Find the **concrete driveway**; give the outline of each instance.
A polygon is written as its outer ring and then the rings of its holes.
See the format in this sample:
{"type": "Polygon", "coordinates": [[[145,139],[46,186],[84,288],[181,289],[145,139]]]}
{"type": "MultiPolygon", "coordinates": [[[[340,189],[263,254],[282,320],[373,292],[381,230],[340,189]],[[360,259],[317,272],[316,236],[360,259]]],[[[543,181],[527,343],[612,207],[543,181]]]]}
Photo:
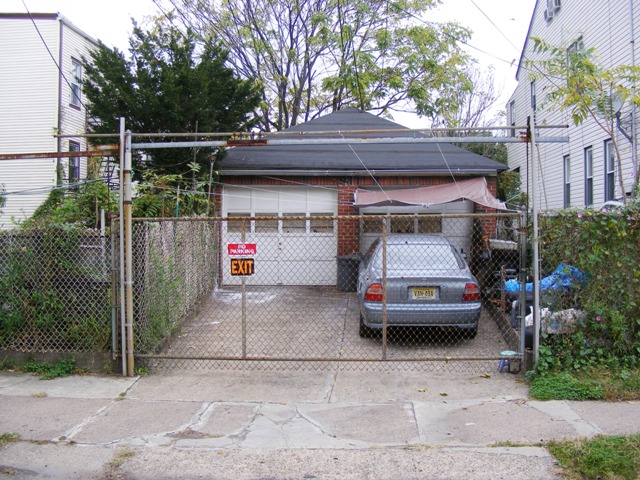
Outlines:
{"type": "Polygon", "coordinates": [[[393,364],[398,368],[425,369],[431,371],[492,372],[497,370],[499,351],[510,349],[488,308],[483,309],[477,338],[470,340],[460,339],[455,331],[421,328],[389,330],[386,346],[380,338],[361,338],[358,333],[359,317],[356,293],[342,292],[333,287],[288,287],[246,287],[244,293],[242,287],[229,287],[218,289],[201,305],[199,312],[187,321],[162,355],[179,359],[182,367],[197,366],[203,360],[237,360],[244,359],[273,362],[290,361],[301,365],[306,362],[321,363],[339,360],[361,368],[393,364]]]}

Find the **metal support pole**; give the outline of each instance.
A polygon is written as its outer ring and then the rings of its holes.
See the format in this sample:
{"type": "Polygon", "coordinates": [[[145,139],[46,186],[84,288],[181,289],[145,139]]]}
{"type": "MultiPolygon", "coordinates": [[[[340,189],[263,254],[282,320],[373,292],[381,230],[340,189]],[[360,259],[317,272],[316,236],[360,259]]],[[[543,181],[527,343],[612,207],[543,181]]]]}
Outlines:
{"type": "Polygon", "coordinates": [[[530,122],[534,123],[530,127],[530,134],[532,154],[531,157],[531,173],[532,187],[531,191],[532,209],[532,220],[533,226],[532,237],[533,259],[533,316],[534,320],[533,325],[533,353],[534,367],[537,363],[539,358],[540,315],[539,268],[539,243],[538,220],[538,210],[536,192],[538,187],[537,180],[537,170],[535,164],[536,151],[535,126],[533,111],[531,111],[530,122]]]}
{"type": "Polygon", "coordinates": [[[123,200],[124,212],[125,250],[125,288],[126,306],[125,317],[126,321],[127,355],[127,376],[134,376],[133,335],[133,285],[132,274],[133,270],[132,259],[132,214],[131,210],[132,204],[131,173],[131,131],[126,131],[125,162],[123,172],[124,188],[124,202],[123,200]]]}
{"type": "Polygon", "coordinates": [[[126,330],[125,307],[125,259],[124,236],[124,207],[123,209],[124,194],[123,166],[125,162],[125,122],[124,118],[120,118],[120,150],[119,173],[119,223],[118,227],[119,233],[120,293],[120,336],[121,341],[120,349],[122,373],[123,377],[127,375],[126,356],[126,330]]]}
{"type": "Polygon", "coordinates": [[[520,222],[520,233],[519,237],[520,245],[520,263],[521,267],[520,272],[520,279],[521,285],[519,313],[520,317],[520,352],[522,356],[522,367],[525,372],[526,370],[525,354],[526,348],[526,317],[527,313],[526,302],[526,287],[527,269],[526,265],[527,255],[527,211],[522,212],[519,220],[520,222]]]}
{"type": "Polygon", "coordinates": [[[383,219],[382,238],[382,285],[383,289],[382,322],[382,338],[383,348],[382,357],[385,361],[387,357],[387,222],[390,217],[390,213],[383,219]]]}
{"type": "MultiPolygon", "coordinates": [[[[241,299],[242,305],[241,304],[242,313],[242,357],[245,360],[247,347],[246,342],[247,327],[246,314],[246,278],[243,274],[242,279],[242,295],[241,299]]],[[[241,238],[241,242],[245,244],[246,233],[245,235],[246,225],[246,220],[242,220],[241,238]]]]}
{"type": "Polygon", "coordinates": [[[117,270],[116,250],[115,223],[114,219],[110,217],[111,266],[111,270],[110,274],[111,280],[111,318],[112,340],[111,346],[112,352],[112,360],[116,361],[117,341],[117,326],[118,304],[118,293],[117,270]]]}

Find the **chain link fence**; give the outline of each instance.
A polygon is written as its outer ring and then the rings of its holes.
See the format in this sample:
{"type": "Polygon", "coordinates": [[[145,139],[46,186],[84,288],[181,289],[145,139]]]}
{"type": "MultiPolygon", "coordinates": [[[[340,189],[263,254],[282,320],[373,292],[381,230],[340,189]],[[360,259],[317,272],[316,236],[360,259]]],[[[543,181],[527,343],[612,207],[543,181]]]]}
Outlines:
{"type": "Polygon", "coordinates": [[[217,280],[220,239],[218,222],[189,220],[155,221],[134,219],[132,232],[134,334],[135,352],[143,354],[156,354],[163,351],[174,339],[191,314],[197,311],[203,299],[211,295],[217,280]]]}
{"type": "Polygon", "coordinates": [[[6,232],[0,233],[0,351],[26,353],[69,352],[110,352],[112,343],[113,297],[111,243],[108,237],[102,236],[97,232],[58,228],[50,228],[18,233],[6,232]]]}
{"type": "Polygon", "coordinates": [[[249,365],[253,368],[321,368],[325,366],[366,369],[379,368],[425,369],[430,371],[495,372],[498,366],[518,371],[522,359],[521,316],[517,302],[522,292],[507,292],[505,285],[522,271],[521,224],[520,215],[369,215],[353,217],[291,215],[255,217],[239,216],[218,219],[170,220],[134,223],[135,359],[153,368],[215,368],[249,365]],[[428,246],[445,238],[450,243],[428,246]]]}

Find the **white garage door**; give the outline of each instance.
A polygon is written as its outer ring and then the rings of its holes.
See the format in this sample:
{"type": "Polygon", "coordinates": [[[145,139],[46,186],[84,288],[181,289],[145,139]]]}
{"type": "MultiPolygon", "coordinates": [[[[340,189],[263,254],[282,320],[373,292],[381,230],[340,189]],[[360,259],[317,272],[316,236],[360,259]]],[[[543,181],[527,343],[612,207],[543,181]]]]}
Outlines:
{"type": "MultiPolygon", "coordinates": [[[[360,215],[381,215],[390,214],[395,217],[387,222],[387,231],[391,233],[426,233],[446,236],[460,249],[470,253],[470,243],[474,221],[470,218],[441,218],[440,214],[469,214],[473,213],[475,205],[472,201],[464,199],[443,204],[427,206],[377,207],[364,207],[360,209],[360,215]],[[404,220],[399,215],[406,215],[409,220],[404,220]],[[423,217],[412,218],[416,215],[425,215],[423,217]]],[[[379,220],[369,222],[365,220],[361,228],[360,245],[361,252],[366,252],[375,239],[381,236],[382,225],[379,220]]]]}
{"type": "Polygon", "coordinates": [[[245,278],[247,285],[336,285],[337,226],[334,221],[326,219],[315,219],[314,216],[333,216],[337,214],[337,191],[329,188],[298,187],[225,186],[223,192],[223,217],[274,217],[274,219],[246,222],[243,238],[242,222],[223,222],[223,283],[227,285],[241,284],[241,277],[231,275],[230,260],[227,254],[227,245],[234,243],[256,243],[256,249],[254,274],[245,278]]]}

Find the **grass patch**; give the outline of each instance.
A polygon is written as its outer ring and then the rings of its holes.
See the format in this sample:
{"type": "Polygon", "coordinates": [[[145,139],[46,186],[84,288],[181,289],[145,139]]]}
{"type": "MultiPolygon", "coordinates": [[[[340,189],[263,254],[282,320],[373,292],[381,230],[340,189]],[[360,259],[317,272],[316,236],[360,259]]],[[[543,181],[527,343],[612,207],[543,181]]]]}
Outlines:
{"type": "Polygon", "coordinates": [[[601,400],[605,398],[603,387],[597,382],[589,378],[581,379],[569,373],[564,372],[555,374],[548,374],[534,378],[531,384],[529,393],[530,397],[541,400],[601,400]]]}
{"type": "Polygon", "coordinates": [[[65,360],[61,359],[54,363],[29,361],[24,365],[23,369],[25,372],[32,373],[42,376],[43,379],[50,379],[64,377],[79,373],[76,368],[74,359],[65,360]]]}
{"type": "Polygon", "coordinates": [[[1,435],[0,436],[0,447],[3,447],[5,444],[19,440],[19,436],[17,434],[11,433],[5,433],[1,435]]]}
{"type": "Polygon", "coordinates": [[[615,479],[634,480],[640,478],[640,435],[632,435],[628,436],[601,436],[590,439],[573,440],[549,443],[548,448],[565,470],[566,477],[572,480],[583,479],[615,479]]]}
{"type": "Polygon", "coordinates": [[[623,370],[615,373],[608,370],[601,370],[593,369],[586,373],[563,372],[559,373],[549,373],[535,377],[530,384],[530,397],[541,400],[572,400],[576,401],[587,400],[627,401],[640,399],[640,371],[633,371],[623,370]]]}

